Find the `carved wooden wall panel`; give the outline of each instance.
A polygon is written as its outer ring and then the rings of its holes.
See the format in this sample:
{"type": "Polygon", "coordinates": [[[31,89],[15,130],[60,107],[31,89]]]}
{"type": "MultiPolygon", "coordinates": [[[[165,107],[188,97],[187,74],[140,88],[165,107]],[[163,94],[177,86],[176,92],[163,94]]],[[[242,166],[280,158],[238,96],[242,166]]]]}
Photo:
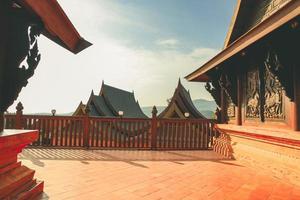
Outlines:
{"type": "Polygon", "coordinates": [[[249,118],[259,118],[260,116],[260,106],[259,83],[259,72],[258,68],[252,70],[247,72],[246,77],[246,117],[249,118]]]}
{"type": "Polygon", "coordinates": [[[264,78],[262,79],[259,78],[260,74],[258,68],[252,69],[246,73],[246,95],[245,93],[246,99],[246,118],[255,118],[259,119],[261,114],[260,110],[260,106],[261,98],[264,98],[265,105],[263,105],[264,119],[283,119],[285,118],[283,97],[284,93],[283,87],[278,79],[271,71],[268,67],[264,67],[264,78]],[[260,89],[261,84],[263,84],[265,89],[264,90],[264,94],[261,94],[260,89]]]}
{"type": "Polygon", "coordinates": [[[283,99],[283,91],[282,86],[277,77],[266,67],[265,76],[265,99],[264,112],[265,118],[274,119],[282,119],[284,118],[283,99]]]}

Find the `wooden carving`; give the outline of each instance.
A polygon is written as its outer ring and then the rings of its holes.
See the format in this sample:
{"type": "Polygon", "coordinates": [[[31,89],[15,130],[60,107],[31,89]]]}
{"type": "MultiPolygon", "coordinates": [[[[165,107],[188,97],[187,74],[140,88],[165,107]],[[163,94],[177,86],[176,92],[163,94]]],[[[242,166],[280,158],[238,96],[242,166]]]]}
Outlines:
{"type": "Polygon", "coordinates": [[[0,49],[0,114],[2,115],[12,103],[16,100],[21,89],[26,86],[28,82],[27,80],[33,75],[41,57],[38,51],[37,39],[42,29],[42,23],[37,19],[32,17],[19,6],[11,1],[0,1],[0,22],[1,26],[0,49]]]}
{"type": "Polygon", "coordinates": [[[257,68],[251,70],[247,72],[246,105],[246,117],[251,118],[260,118],[262,122],[266,119],[284,119],[284,112],[283,95],[284,91],[279,80],[266,65],[265,67],[257,68]]]}
{"type": "Polygon", "coordinates": [[[227,109],[227,116],[230,118],[234,118],[235,116],[235,105],[232,101],[230,97],[225,98],[227,99],[226,105],[227,109]]]}
{"type": "Polygon", "coordinates": [[[246,117],[251,118],[259,118],[260,114],[260,104],[259,85],[259,73],[258,69],[253,69],[255,70],[248,71],[247,74],[247,80],[246,87],[247,85],[246,92],[246,117]]]}
{"type": "Polygon", "coordinates": [[[280,82],[276,76],[272,73],[268,67],[266,67],[265,78],[265,97],[264,114],[265,118],[278,119],[284,118],[283,107],[283,89],[280,82]]]}
{"type": "Polygon", "coordinates": [[[282,88],[285,90],[287,96],[293,101],[294,97],[293,90],[293,80],[291,76],[290,78],[290,74],[292,74],[293,59],[291,56],[287,55],[287,52],[279,51],[276,52],[274,49],[270,49],[268,53],[265,63],[266,69],[272,73],[280,83],[282,88]]]}
{"type": "Polygon", "coordinates": [[[233,104],[237,105],[237,83],[236,74],[232,73],[231,75],[230,72],[226,71],[225,72],[224,71],[220,77],[219,82],[220,87],[224,89],[224,91],[228,98],[230,98],[233,104]]]}
{"type": "Polygon", "coordinates": [[[211,94],[215,101],[218,106],[221,107],[221,90],[219,84],[217,80],[212,80],[211,83],[207,82],[205,86],[206,90],[211,94]]]}

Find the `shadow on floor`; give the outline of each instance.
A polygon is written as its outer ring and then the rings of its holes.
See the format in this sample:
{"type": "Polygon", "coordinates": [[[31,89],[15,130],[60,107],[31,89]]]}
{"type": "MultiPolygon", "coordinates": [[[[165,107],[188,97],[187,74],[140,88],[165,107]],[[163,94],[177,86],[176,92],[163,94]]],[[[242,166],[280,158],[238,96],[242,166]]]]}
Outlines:
{"type": "Polygon", "coordinates": [[[89,164],[88,160],[89,161],[122,161],[131,165],[139,167],[147,168],[147,166],[137,163],[133,161],[164,161],[175,162],[173,163],[184,165],[183,161],[208,161],[239,166],[231,162],[225,162],[230,160],[210,150],[186,151],[166,151],[124,150],[95,150],[73,149],[64,149],[42,148],[26,148],[20,155],[20,159],[24,159],[31,160],[33,164],[43,167],[44,163],[40,160],[74,160],[79,161],[83,164],[89,164]]]}

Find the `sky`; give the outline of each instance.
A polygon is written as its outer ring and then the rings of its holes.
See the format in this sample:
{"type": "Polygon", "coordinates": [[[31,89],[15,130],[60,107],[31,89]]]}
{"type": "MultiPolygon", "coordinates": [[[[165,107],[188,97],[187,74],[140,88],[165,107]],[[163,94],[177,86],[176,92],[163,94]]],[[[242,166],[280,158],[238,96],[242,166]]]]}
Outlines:
{"type": "Polygon", "coordinates": [[[203,99],[212,100],[211,96],[205,89],[203,83],[195,83],[187,82],[184,77],[199,67],[219,52],[223,46],[233,12],[236,0],[105,0],[58,0],[58,1],[82,37],[94,44],[76,56],[43,36],[39,37],[39,48],[42,58],[33,77],[29,80],[29,84],[23,89],[14,105],[9,108],[9,112],[14,112],[17,102],[22,101],[25,113],[31,113],[50,112],[53,108],[59,113],[65,113],[74,111],[80,101],[86,102],[92,90],[97,94],[100,90],[102,81],[109,85],[129,91],[133,91],[141,106],[162,106],[167,104],[167,100],[171,97],[177,85],[178,79],[181,78],[183,84],[190,92],[192,99],[203,99]]]}

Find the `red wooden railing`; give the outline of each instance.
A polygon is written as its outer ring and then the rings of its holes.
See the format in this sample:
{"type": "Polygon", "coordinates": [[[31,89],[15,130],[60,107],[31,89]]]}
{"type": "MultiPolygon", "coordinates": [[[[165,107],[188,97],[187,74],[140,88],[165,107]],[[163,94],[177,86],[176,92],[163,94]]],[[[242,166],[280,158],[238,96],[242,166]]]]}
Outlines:
{"type": "Polygon", "coordinates": [[[107,118],[82,116],[78,117],[68,116],[51,116],[29,115],[23,115],[19,110],[15,115],[5,115],[5,128],[10,129],[35,129],[40,131],[38,140],[30,145],[34,146],[59,147],[83,147],[87,148],[140,149],[207,149],[212,148],[213,138],[217,136],[217,132],[214,128],[214,121],[205,119],[194,120],[190,119],[161,119],[154,116],[150,119],[120,118],[107,118]]]}
{"type": "Polygon", "coordinates": [[[209,120],[190,120],[168,119],[158,119],[157,135],[156,144],[156,148],[161,149],[207,149],[212,146],[213,137],[217,134],[213,126],[213,121],[209,120]]]}

